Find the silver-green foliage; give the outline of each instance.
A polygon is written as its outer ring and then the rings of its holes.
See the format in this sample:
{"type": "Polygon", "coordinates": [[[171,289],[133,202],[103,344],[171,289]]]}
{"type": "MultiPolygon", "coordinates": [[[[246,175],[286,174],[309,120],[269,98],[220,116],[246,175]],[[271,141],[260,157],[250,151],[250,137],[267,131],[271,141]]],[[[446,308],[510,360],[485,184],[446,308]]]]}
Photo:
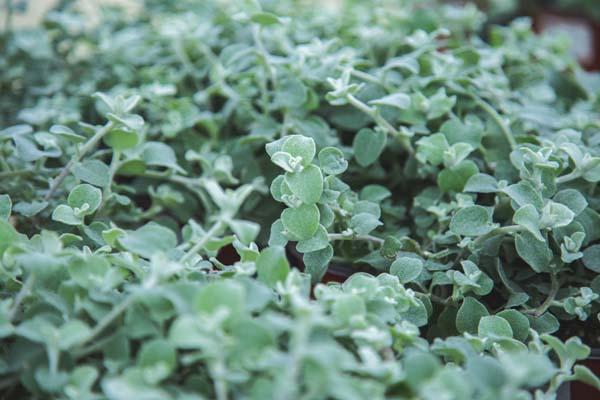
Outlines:
{"type": "Polygon", "coordinates": [[[2,33],[0,42],[0,180],[0,324],[0,389],[12,398],[87,399],[413,399],[550,399],[564,381],[580,380],[600,388],[600,381],[576,361],[588,358],[590,333],[578,321],[597,325],[600,289],[600,207],[599,92],[592,79],[573,63],[561,38],[537,37],[524,20],[490,30],[487,43],[478,36],[484,17],[475,7],[441,5],[434,1],[347,1],[341,12],[303,6],[297,1],[229,2],[189,0],[173,2],[147,0],[141,14],[130,17],[109,9],[98,26],[92,26],[67,2],[47,16],[42,28],[2,33]],[[343,284],[320,283],[329,266],[339,263],[358,268],[343,284]],[[577,337],[562,341],[551,335],[561,331],[577,337]]]}

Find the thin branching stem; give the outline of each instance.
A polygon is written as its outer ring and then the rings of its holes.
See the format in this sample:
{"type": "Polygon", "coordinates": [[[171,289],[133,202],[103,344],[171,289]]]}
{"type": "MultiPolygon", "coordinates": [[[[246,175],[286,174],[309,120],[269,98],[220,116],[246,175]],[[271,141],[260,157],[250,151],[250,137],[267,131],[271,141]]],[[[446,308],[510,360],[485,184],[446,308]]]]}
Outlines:
{"type": "Polygon", "coordinates": [[[110,310],[94,327],[88,334],[88,335],[79,342],[78,345],[81,346],[95,339],[99,335],[114,321],[120,316],[124,313],[129,306],[134,300],[134,294],[129,294],[115,307],[110,310]]]}
{"type": "Polygon", "coordinates": [[[269,62],[269,54],[266,49],[262,40],[260,26],[256,25],[252,27],[252,33],[257,51],[258,58],[263,67],[266,78],[261,78],[259,83],[261,92],[261,99],[263,111],[265,115],[269,112],[270,97],[268,88],[267,79],[270,81],[272,86],[275,87],[275,77],[269,62]]]}
{"type": "Polygon", "coordinates": [[[219,355],[212,369],[212,373],[214,380],[214,384],[215,392],[217,400],[228,400],[228,387],[226,379],[224,377],[226,376],[225,363],[222,357],[219,355]]]}
{"type": "Polygon", "coordinates": [[[403,134],[397,129],[378,112],[376,108],[368,106],[368,105],[361,101],[351,94],[347,94],[346,98],[348,103],[373,119],[375,123],[395,138],[397,138],[406,151],[410,154],[414,154],[414,150],[410,141],[410,138],[403,134]]]}
{"type": "Polygon", "coordinates": [[[110,121],[97,131],[79,150],[71,159],[57,177],[53,181],[51,186],[44,199],[46,201],[50,199],[61,184],[71,171],[71,170],[81,159],[99,143],[106,134],[112,130],[114,126],[114,122],[110,121]]]}
{"type": "Polygon", "coordinates": [[[119,160],[120,162],[121,152],[118,150],[114,150],[110,166],[109,167],[109,181],[103,191],[101,204],[99,208],[101,210],[103,210],[106,203],[108,199],[112,192],[112,186],[116,172],[120,165],[119,160]]]}
{"type": "Polygon", "coordinates": [[[451,85],[450,89],[459,94],[470,98],[484,111],[488,114],[497,125],[500,129],[503,135],[506,139],[512,149],[516,148],[518,145],[510,128],[506,122],[500,114],[487,102],[479,96],[466,90],[462,89],[455,85],[451,85]]]}
{"type": "Polygon", "coordinates": [[[582,174],[583,173],[579,170],[575,170],[570,173],[556,178],[556,183],[558,184],[562,184],[581,178],[582,174]]]}
{"type": "Polygon", "coordinates": [[[24,299],[28,296],[33,285],[35,281],[35,275],[32,273],[30,273],[18,292],[12,305],[8,312],[7,316],[9,321],[12,321],[16,316],[18,312],[20,306],[24,299]]]}
{"type": "Polygon", "coordinates": [[[505,234],[515,233],[523,231],[525,228],[519,225],[511,225],[507,226],[501,227],[496,228],[485,234],[479,237],[472,242],[476,246],[481,244],[488,239],[494,236],[505,234]]]}
{"type": "Polygon", "coordinates": [[[222,219],[220,219],[214,223],[210,229],[205,233],[201,239],[192,246],[180,260],[181,263],[185,263],[202,249],[210,239],[214,237],[219,231],[223,229],[224,223],[222,219]]]}
{"type": "Polygon", "coordinates": [[[532,310],[528,310],[525,312],[532,315],[535,317],[539,317],[543,315],[548,309],[548,308],[552,306],[555,300],[557,294],[560,287],[560,284],[556,275],[557,274],[550,274],[551,282],[551,286],[550,291],[548,295],[542,304],[538,307],[532,310]]]}
{"type": "Polygon", "coordinates": [[[184,187],[193,193],[197,195],[206,211],[210,214],[214,211],[214,207],[203,190],[201,188],[200,181],[198,178],[194,179],[169,173],[165,173],[154,171],[146,171],[139,176],[149,178],[163,180],[171,182],[176,183],[184,187]]]}
{"type": "Polygon", "coordinates": [[[353,240],[366,241],[380,245],[384,244],[384,239],[379,238],[371,235],[346,235],[339,233],[332,233],[327,235],[330,241],[336,241],[353,240]]]}

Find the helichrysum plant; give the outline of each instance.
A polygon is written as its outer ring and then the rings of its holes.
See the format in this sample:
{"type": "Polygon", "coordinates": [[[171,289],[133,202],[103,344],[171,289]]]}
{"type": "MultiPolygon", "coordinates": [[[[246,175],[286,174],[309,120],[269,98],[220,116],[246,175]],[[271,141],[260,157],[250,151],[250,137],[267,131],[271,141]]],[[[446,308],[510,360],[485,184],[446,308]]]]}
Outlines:
{"type": "Polygon", "coordinates": [[[90,24],[72,1],[63,1],[34,29],[13,29],[9,13],[0,41],[0,337],[0,399],[174,399],[423,399],[550,400],[564,382],[579,380],[600,389],[600,380],[580,363],[598,343],[600,243],[600,87],[597,76],[584,73],[568,55],[569,44],[560,37],[537,37],[526,19],[484,30],[485,16],[473,6],[444,5],[434,1],[347,1],[338,8],[298,1],[146,1],[134,16],[108,7],[97,24],[90,24]],[[339,264],[354,272],[342,283],[323,283],[326,271],[339,264]]]}

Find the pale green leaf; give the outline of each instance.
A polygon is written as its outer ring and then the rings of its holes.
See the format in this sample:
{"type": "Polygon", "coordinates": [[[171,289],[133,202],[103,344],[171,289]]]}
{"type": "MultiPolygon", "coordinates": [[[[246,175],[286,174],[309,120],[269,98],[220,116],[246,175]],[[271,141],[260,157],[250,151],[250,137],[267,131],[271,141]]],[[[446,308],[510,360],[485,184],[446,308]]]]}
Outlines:
{"type": "Polygon", "coordinates": [[[453,215],[450,224],[450,229],[453,233],[464,236],[478,236],[486,234],[496,227],[491,218],[490,212],[487,208],[476,205],[474,206],[469,206],[461,209],[453,215]]]}
{"type": "Polygon", "coordinates": [[[177,244],[177,238],[174,232],[170,229],[155,223],[148,223],[133,231],[127,231],[125,235],[119,238],[118,242],[124,249],[149,259],[155,252],[166,252],[174,248],[177,244]]]}
{"type": "Polygon", "coordinates": [[[97,160],[86,160],[81,163],[77,164],[73,168],[73,173],[79,180],[96,186],[103,187],[107,186],[109,183],[110,175],[108,166],[102,162],[97,160]]]}
{"type": "Polygon", "coordinates": [[[385,148],[387,135],[384,131],[380,130],[365,129],[359,131],[354,138],[353,144],[354,156],[360,166],[366,167],[374,163],[379,157],[385,148]]]}
{"type": "Polygon", "coordinates": [[[298,197],[304,204],[313,204],[318,202],[323,192],[323,177],[320,169],[314,165],[307,165],[302,171],[290,173],[291,172],[286,173],[285,180],[292,193],[298,197]]]}
{"type": "Polygon", "coordinates": [[[319,163],[323,172],[328,175],[337,175],[342,173],[348,168],[348,163],[344,157],[343,153],[340,149],[333,147],[326,147],[320,151],[318,155],[319,163]]]}
{"type": "Polygon", "coordinates": [[[259,280],[272,287],[274,287],[276,283],[284,280],[289,272],[290,268],[286,256],[285,249],[282,247],[270,247],[262,250],[256,261],[256,267],[259,280]]]}
{"type": "Polygon", "coordinates": [[[305,240],[311,238],[316,232],[319,226],[319,221],[320,215],[318,207],[314,204],[305,204],[295,208],[288,208],[283,211],[281,218],[284,227],[286,231],[285,234],[293,240],[305,240]]]}
{"type": "Polygon", "coordinates": [[[461,333],[467,332],[472,333],[477,333],[479,322],[481,318],[489,315],[489,314],[485,306],[475,299],[471,297],[466,297],[463,302],[456,315],[456,328],[461,333]]]}
{"type": "Polygon", "coordinates": [[[314,158],[316,153],[316,146],[314,141],[312,138],[301,135],[291,135],[286,138],[281,147],[281,151],[289,154],[294,157],[300,157],[302,166],[306,166],[310,165],[314,158]]]}

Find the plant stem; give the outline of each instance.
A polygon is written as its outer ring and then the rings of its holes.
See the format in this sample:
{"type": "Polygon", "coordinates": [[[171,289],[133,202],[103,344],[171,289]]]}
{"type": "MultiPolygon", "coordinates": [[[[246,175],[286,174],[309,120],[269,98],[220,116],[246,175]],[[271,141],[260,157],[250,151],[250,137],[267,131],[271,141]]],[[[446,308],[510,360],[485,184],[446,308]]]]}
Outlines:
{"type": "Polygon", "coordinates": [[[557,184],[561,184],[569,182],[578,179],[582,176],[582,172],[579,170],[575,170],[570,173],[556,178],[556,182],[557,184]]]}
{"type": "Polygon", "coordinates": [[[103,348],[110,340],[114,339],[114,334],[109,336],[101,338],[95,341],[88,346],[77,350],[78,351],[71,351],[71,355],[76,359],[86,356],[98,350],[103,348]]]}
{"type": "Polygon", "coordinates": [[[16,177],[28,175],[32,174],[33,172],[32,170],[26,169],[27,170],[22,170],[8,171],[0,172],[0,179],[16,177]]]}
{"type": "Polygon", "coordinates": [[[393,126],[383,117],[379,114],[375,108],[369,106],[355,97],[351,94],[347,94],[346,98],[349,103],[354,107],[361,111],[372,118],[376,123],[394,137],[398,139],[401,144],[409,154],[413,154],[414,150],[410,141],[410,138],[403,134],[399,131],[393,126]]]}
{"type": "Polygon", "coordinates": [[[163,207],[159,205],[153,205],[145,211],[140,214],[140,218],[146,219],[150,219],[154,217],[163,211],[163,207]]]}
{"type": "Polygon", "coordinates": [[[90,341],[94,339],[117,318],[123,313],[132,302],[134,298],[134,294],[129,294],[126,298],[103,317],[89,333],[85,338],[79,341],[78,345],[81,346],[90,341]]]}
{"type": "Polygon", "coordinates": [[[470,98],[484,111],[491,117],[501,130],[506,139],[510,145],[512,150],[518,145],[509,126],[505,122],[499,113],[488,103],[480,97],[453,84],[450,88],[454,91],[462,95],[466,96],[470,98]]]}
{"type": "Polygon", "coordinates": [[[48,192],[44,198],[46,201],[50,199],[56,190],[64,180],[71,170],[83,157],[87,153],[95,147],[98,143],[114,126],[114,122],[110,121],[96,132],[81,148],[71,159],[60,173],[57,178],[55,178],[48,192]]]}
{"type": "Polygon", "coordinates": [[[212,372],[217,400],[228,400],[228,392],[227,383],[225,379],[223,378],[225,374],[225,369],[223,357],[219,356],[214,367],[212,372]]]}
{"type": "Polygon", "coordinates": [[[515,225],[507,226],[496,228],[489,232],[479,237],[472,242],[476,246],[480,244],[484,241],[491,237],[502,234],[514,233],[519,232],[524,230],[523,226],[515,225]]]}
{"type": "MultiPolygon", "coordinates": [[[[368,105],[361,101],[351,94],[348,94],[347,97],[348,102],[354,107],[361,111],[375,120],[376,117],[374,108],[368,106],[368,105]]],[[[382,123],[390,133],[394,133],[397,131],[387,120],[383,119],[382,123]]],[[[380,121],[375,121],[378,122],[380,121]]]]}
{"type": "Polygon", "coordinates": [[[154,178],[171,181],[177,183],[187,186],[191,186],[197,183],[189,178],[176,175],[166,174],[160,172],[152,171],[145,171],[141,176],[150,178],[154,178]]]}
{"type": "Polygon", "coordinates": [[[194,255],[198,253],[207,242],[209,240],[215,235],[216,235],[219,230],[223,229],[224,223],[222,219],[219,219],[204,235],[199,241],[192,246],[180,260],[181,263],[185,263],[194,255]]]}
{"type": "Polygon", "coordinates": [[[513,150],[517,145],[516,141],[510,129],[506,124],[500,115],[493,107],[478,96],[471,93],[469,93],[469,97],[470,97],[485,111],[489,114],[499,127],[513,150]]]}
{"type": "Polygon", "coordinates": [[[160,173],[153,171],[146,171],[139,176],[150,178],[164,180],[180,184],[198,196],[202,203],[207,213],[211,214],[214,208],[209,200],[206,196],[204,192],[199,188],[200,186],[198,181],[193,179],[175,175],[160,173]]]}
{"type": "Polygon", "coordinates": [[[444,249],[434,253],[427,251],[423,251],[422,254],[427,257],[431,258],[438,259],[445,257],[451,254],[451,250],[449,249],[444,249]]]}
{"type": "MultiPolygon", "coordinates": [[[[121,153],[119,150],[114,150],[110,166],[109,173],[109,181],[111,184],[113,180],[117,170],[119,166],[119,164],[121,153]]],[[[110,184],[106,186],[110,189],[110,184]]]]}
{"type": "Polygon", "coordinates": [[[200,90],[200,86],[196,78],[195,74],[196,68],[193,64],[188,55],[185,48],[185,44],[181,38],[173,42],[174,51],[177,56],[181,62],[186,72],[189,76],[193,78],[194,84],[198,90],[200,90]]]}
{"type": "Polygon", "coordinates": [[[24,283],[21,287],[15,298],[14,302],[8,312],[7,317],[9,321],[12,321],[16,315],[18,311],[19,307],[22,302],[27,296],[35,280],[35,274],[30,273],[24,283]]]}
{"type": "Polygon", "coordinates": [[[355,240],[367,241],[380,245],[384,243],[383,239],[373,236],[369,235],[350,235],[350,236],[339,233],[329,233],[328,237],[330,241],[334,241],[355,240]]]}
{"type": "MultiPolygon", "coordinates": [[[[263,67],[266,77],[270,80],[273,87],[275,86],[275,79],[268,60],[269,55],[262,41],[260,26],[253,26],[252,31],[253,39],[257,49],[258,57],[263,67]]],[[[261,101],[263,104],[263,114],[267,115],[269,112],[269,93],[267,85],[267,79],[262,78],[260,79],[261,101]]]]}
{"type": "Polygon", "coordinates": [[[284,381],[288,383],[278,387],[277,386],[275,399],[293,399],[297,398],[299,383],[298,381],[301,370],[303,358],[306,353],[306,348],[312,328],[311,321],[305,317],[300,320],[295,329],[291,332],[291,336],[289,342],[289,366],[286,372],[286,378],[284,381]]]}
{"type": "Polygon", "coordinates": [[[555,274],[551,274],[551,288],[549,294],[545,300],[540,306],[534,309],[527,312],[535,317],[539,317],[544,314],[553,303],[556,297],[558,291],[560,287],[559,282],[555,274]]]}
{"type": "Polygon", "coordinates": [[[429,296],[432,302],[445,306],[446,306],[453,301],[451,297],[445,298],[443,298],[439,296],[432,293],[422,293],[423,296],[429,296]]]}
{"type": "MultiPolygon", "coordinates": [[[[350,74],[355,77],[364,81],[382,86],[383,86],[383,84],[381,80],[374,76],[362,71],[356,70],[352,68],[350,70],[350,74]]],[[[336,70],[343,72],[346,68],[341,66],[336,66],[336,70]]]]}
{"type": "Polygon", "coordinates": [[[262,40],[261,34],[261,30],[259,26],[253,26],[253,37],[261,58],[264,65],[265,71],[270,80],[272,85],[275,86],[275,77],[271,68],[269,61],[270,55],[266,49],[262,40]]]}
{"type": "Polygon", "coordinates": [[[4,154],[0,154],[0,166],[2,169],[3,170],[7,172],[11,172],[12,170],[11,166],[8,163],[4,154]]]}
{"type": "Polygon", "coordinates": [[[102,200],[99,209],[103,209],[112,191],[111,187],[117,170],[119,166],[119,162],[121,154],[120,150],[114,150],[110,166],[109,167],[109,182],[104,189],[102,195],[102,200]]]}
{"type": "Polygon", "coordinates": [[[283,137],[287,136],[288,132],[291,127],[290,120],[290,114],[288,110],[286,109],[284,113],[281,132],[279,137],[283,137]]]}

